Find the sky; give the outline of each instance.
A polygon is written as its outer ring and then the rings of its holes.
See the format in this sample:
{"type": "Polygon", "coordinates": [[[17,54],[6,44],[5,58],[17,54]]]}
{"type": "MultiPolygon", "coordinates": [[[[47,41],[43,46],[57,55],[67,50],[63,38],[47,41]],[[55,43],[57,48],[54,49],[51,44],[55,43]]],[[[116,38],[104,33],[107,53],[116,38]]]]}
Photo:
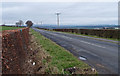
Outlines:
{"type": "Polygon", "coordinates": [[[6,24],[15,24],[15,22],[19,20],[23,20],[23,22],[27,22],[25,21],[29,20],[33,21],[34,24],[40,24],[41,20],[43,24],[47,24],[56,25],[57,23],[57,18],[55,14],[56,12],[60,12],[60,25],[88,25],[109,24],[118,24],[118,2],[2,2],[2,22],[1,24],[5,23],[6,24]]]}

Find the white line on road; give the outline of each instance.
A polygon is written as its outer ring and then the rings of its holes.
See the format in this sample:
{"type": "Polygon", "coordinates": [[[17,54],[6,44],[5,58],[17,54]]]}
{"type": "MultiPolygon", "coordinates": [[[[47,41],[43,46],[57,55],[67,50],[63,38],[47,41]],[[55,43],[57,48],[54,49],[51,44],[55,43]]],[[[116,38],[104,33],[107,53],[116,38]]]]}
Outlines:
{"type": "Polygon", "coordinates": [[[103,48],[107,48],[96,44],[94,44],[89,42],[83,41],[79,41],[90,45],[91,45],[103,48]]]}
{"type": "MultiPolygon", "coordinates": [[[[95,46],[102,48],[106,48],[106,47],[96,44],[88,42],[81,40],[83,41],[79,40],[80,42],[84,43],[95,46]]],[[[61,37],[69,39],[73,39],[75,38],[71,38],[63,35],[59,35],[54,33],[50,33],[49,31],[49,34],[61,37]]]]}

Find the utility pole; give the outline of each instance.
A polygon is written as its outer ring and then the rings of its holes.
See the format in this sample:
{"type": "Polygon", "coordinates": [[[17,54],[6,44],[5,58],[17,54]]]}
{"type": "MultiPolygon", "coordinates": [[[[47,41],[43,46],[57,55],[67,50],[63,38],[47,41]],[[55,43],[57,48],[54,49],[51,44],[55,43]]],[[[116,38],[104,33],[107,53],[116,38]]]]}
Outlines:
{"type": "Polygon", "coordinates": [[[41,22],[41,26],[43,24],[42,20],[41,22]]]}
{"type": "Polygon", "coordinates": [[[55,13],[57,16],[57,24],[59,27],[59,15],[62,13],[55,13]]]}

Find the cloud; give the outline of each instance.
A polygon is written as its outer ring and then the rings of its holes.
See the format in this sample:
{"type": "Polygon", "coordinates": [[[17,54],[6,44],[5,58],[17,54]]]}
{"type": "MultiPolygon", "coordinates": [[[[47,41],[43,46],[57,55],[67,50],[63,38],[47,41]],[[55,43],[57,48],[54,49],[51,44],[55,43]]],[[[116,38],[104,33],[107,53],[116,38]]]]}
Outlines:
{"type": "Polygon", "coordinates": [[[61,12],[60,19],[62,25],[71,25],[75,24],[79,25],[84,24],[117,24],[118,10],[118,6],[117,2],[5,2],[2,4],[3,8],[2,13],[2,18],[5,23],[16,23],[14,22],[20,19],[22,19],[24,21],[28,20],[29,19],[35,22],[36,23],[40,23],[38,22],[43,21],[44,24],[56,24],[56,18],[55,13],[57,12],[61,12]]]}
{"type": "Polygon", "coordinates": [[[2,0],[2,2],[118,2],[120,0],[2,0]]]}

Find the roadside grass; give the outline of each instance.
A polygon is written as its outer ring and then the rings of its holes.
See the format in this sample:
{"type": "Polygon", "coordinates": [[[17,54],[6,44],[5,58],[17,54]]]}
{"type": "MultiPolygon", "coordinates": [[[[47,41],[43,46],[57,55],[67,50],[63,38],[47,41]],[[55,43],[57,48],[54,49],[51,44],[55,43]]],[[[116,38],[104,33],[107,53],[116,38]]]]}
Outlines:
{"type": "Polygon", "coordinates": [[[97,36],[92,35],[88,35],[76,33],[68,32],[64,32],[67,33],[79,35],[87,36],[97,38],[99,38],[111,40],[118,41],[118,39],[110,38],[99,37],[97,36]]]}
{"type": "MultiPolygon", "coordinates": [[[[73,54],[72,54],[68,51],[63,48],[55,43],[49,39],[48,39],[39,33],[35,31],[32,29],[30,29],[30,31],[33,35],[34,36],[35,36],[37,42],[41,45],[42,45],[42,47],[48,52],[51,57],[51,59],[49,63],[48,62],[48,66],[49,68],[45,70],[51,74],[52,72],[52,74],[56,74],[54,71],[50,71],[50,68],[55,69],[53,68],[57,68],[56,71],[58,70],[58,73],[57,74],[70,74],[68,72],[64,72],[64,69],[72,67],[77,67],[82,69],[89,68],[90,68],[90,66],[82,61],[78,60],[77,57],[73,56],[73,54]]],[[[42,62],[46,63],[48,61],[45,60],[42,62]]]]}
{"type": "MultiPolygon", "coordinates": [[[[66,33],[78,35],[86,36],[96,38],[108,39],[109,40],[120,41],[120,39],[108,38],[95,36],[93,35],[88,35],[76,33],[68,32],[63,32],[61,33],[66,33]]],[[[58,31],[50,30],[48,31],[60,32],[62,31],[58,31]]]]}
{"type": "Polygon", "coordinates": [[[21,28],[25,28],[23,27],[10,27],[4,26],[0,26],[0,31],[8,30],[12,30],[21,28]]]}
{"type": "Polygon", "coordinates": [[[118,41],[118,39],[110,38],[98,37],[99,36],[89,35],[82,34],[74,33],[70,33],[73,34],[80,35],[92,37],[97,38],[99,38],[111,40],[118,41]]]}

